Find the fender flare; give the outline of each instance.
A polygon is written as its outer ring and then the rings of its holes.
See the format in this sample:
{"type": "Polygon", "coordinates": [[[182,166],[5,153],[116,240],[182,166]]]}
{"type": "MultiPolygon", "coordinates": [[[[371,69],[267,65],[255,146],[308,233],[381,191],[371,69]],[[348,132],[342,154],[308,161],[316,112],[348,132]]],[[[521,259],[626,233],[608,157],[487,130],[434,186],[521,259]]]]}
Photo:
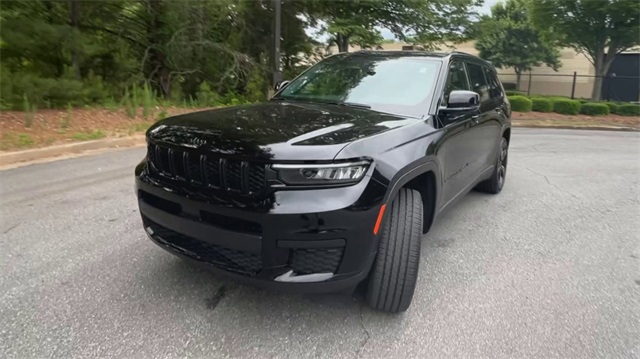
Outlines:
{"type": "Polygon", "coordinates": [[[435,201],[436,207],[439,201],[441,191],[440,174],[440,167],[434,159],[430,158],[425,160],[421,160],[417,165],[416,162],[410,164],[404,167],[392,180],[384,197],[383,203],[387,204],[394,199],[400,189],[412,180],[425,173],[429,172],[433,172],[436,180],[435,187],[436,196],[435,201]]]}

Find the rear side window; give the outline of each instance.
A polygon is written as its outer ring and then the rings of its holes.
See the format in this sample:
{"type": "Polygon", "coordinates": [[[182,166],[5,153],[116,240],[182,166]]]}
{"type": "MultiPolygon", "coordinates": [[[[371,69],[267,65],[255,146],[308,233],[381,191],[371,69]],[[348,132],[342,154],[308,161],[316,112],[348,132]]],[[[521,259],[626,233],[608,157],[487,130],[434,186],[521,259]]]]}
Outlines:
{"type": "Polygon", "coordinates": [[[485,78],[483,67],[479,65],[472,63],[467,63],[467,67],[471,84],[471,90],[478,93],[480,96],[481,103],[490,99],[489,88],[487,81],[485,78]]]}
{"type": "Polygon", "coordinates": [[[489,90],[489,95],[491,99],[499,98],[503,96],[502,91],[496,72],[492,69],[488,67],[484,67],[485,75],[488,82],[489,90]]]}

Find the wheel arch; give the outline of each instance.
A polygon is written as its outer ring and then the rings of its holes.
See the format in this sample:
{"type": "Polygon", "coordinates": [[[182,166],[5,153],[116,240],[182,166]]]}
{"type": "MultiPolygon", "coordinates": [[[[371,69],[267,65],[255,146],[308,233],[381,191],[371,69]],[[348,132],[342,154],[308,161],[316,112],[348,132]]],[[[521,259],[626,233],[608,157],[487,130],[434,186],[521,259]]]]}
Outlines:
{"type": "Polygon", "coordinates": [[[393,182],[386,194],[385,199],[385,203],[390,204],[402,188],[408,188],[416,190],[420,193],[423,203],[423,233],[427,233],[431,227],[435,216],[437,205],[439,203],[440,185],[438,180],[440,171],[437,162],[429,161],[414,167],[406,166],[411,168],[401,172],[393,182]]]}
{"type": "Polygon", "coordinates": [[[502,137],[506,139],[508,144],[510,143],[511,129],[511,127],[507,127],[507,128],[503,130],[502,135],[502,137]]]}

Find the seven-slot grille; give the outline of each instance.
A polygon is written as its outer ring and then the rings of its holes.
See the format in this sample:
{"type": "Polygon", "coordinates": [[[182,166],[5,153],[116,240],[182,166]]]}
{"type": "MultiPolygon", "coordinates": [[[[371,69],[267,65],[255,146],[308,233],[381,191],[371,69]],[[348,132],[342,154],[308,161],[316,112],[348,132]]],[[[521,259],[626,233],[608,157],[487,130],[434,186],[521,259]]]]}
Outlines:
{"type": "Polygon", "coordinates": [[[207,154],[200,154],[187,150],[170,148],[151,143],[148,147],[148,159],[154,169],[163,175],[177,180],[188,181],[195,185],[223,189],[246,194],[252,194],[262,192],[266,187],[266,168],[264,164],[222,158],[207,154]]]}

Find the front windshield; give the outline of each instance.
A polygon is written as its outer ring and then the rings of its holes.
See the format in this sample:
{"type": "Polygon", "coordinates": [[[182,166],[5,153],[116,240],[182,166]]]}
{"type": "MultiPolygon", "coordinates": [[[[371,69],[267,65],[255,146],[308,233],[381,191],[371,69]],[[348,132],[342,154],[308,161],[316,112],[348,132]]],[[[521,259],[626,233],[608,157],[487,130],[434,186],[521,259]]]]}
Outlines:
{"type": "Polygon", "coordinates": [[[422,117],[427,111],[441,63],[424,57],[402,57],[383,55],[339,55],[324,60],[287,85],[277,97],[287,100],[294,100],[365,105],[373,110],[413,117],[422,117]]]}

